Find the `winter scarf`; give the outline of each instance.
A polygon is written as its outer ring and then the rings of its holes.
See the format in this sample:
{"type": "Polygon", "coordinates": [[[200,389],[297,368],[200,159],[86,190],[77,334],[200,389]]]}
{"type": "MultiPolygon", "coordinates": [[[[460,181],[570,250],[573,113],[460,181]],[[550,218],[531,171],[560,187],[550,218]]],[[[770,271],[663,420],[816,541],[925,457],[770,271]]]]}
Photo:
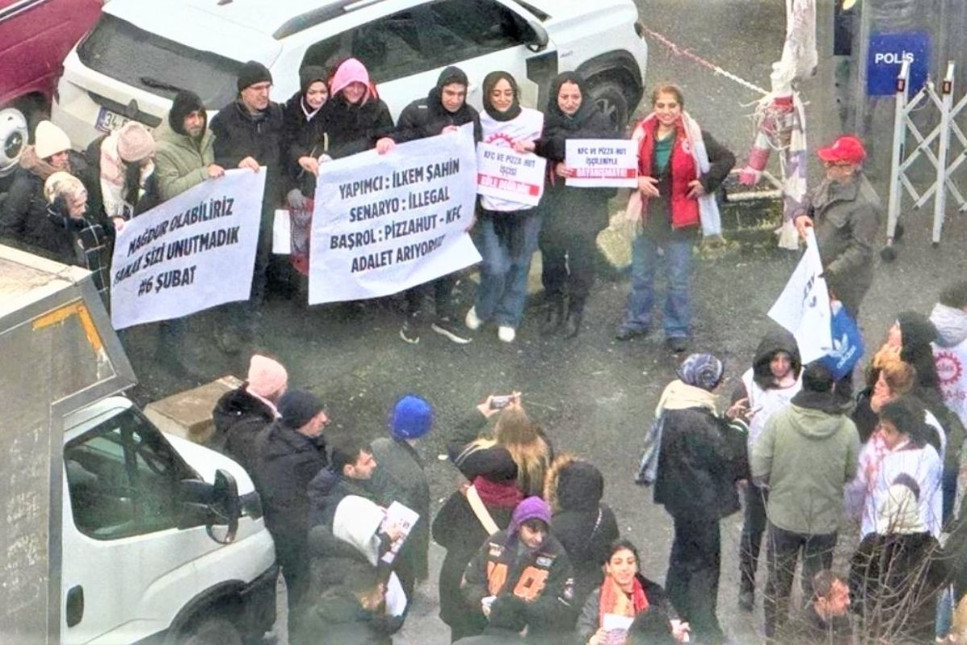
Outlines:
{"type": "Polygon", "coordinates": [[[637,576],[633,580],[633,588],[630,596],[621,589],[612,577],[608,576],[602,585],[599,602],[599,625],[603,625],[605,614],[611,614],[628,617],[633,617],[649,609],[649,603],[642,585],[637,576]]]}
{"type": "Polygon", "coordinates": [[[716,413],[717,398],[708,390],[688,384],[680,380],[674,380],[663,391],[655,411],[656,419],[666,410],[679,410],[691,408],[705,408],[710,410],[712,414],[716,413]]]}
{"type": "Polygon", "coordinates": [[[473,485],[485,505],[503,509],[515,509],[523,499],[523,494],[518,487],[515,480],[493,481],[482,476],[478,476],[473,481],[473,485]]]}
{"type": "Polygon", "coordinates": [[[35,147],[31,145],[25,147],[22,152],[19,162],[20,166],[41,178],[45,182],[54,172],[62,171],[74,174],[70,165],[62,169],[55,168],[49,163],[37,155],[35,147]]]}
{"type": "MultiPolygon", "coordinates": [[[[680,119],[676,124],[676,141],[670,162],[670,171],[672,175],[672,193],[670,197],[673,229],[684,228],[701,224],[704,236],[721,235],[721,217],[714,194],[706,194],[695,200],[686,197],[687,183],[709,172],[710,164],[706,148],[699,125],[688,113],[683,111],[680,119]]],[[[657,116],[653,112],[636,127],[631,139],[638,144],[640,172],[650,173],[653,165],[653,151],[658,125],[657,116]]],[[[638,191],[633,191],[625,214],[630,220],[642,224],[647,216],[648,199],[638,191]]]]}

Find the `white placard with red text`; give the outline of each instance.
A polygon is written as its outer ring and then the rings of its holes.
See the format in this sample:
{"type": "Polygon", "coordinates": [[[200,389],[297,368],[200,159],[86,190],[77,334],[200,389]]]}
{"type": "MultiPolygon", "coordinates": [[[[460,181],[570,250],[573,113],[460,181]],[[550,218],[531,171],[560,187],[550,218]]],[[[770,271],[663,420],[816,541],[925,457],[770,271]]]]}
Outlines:
{"type": "Polygon", "coordinates": [[[573,187],[637,187],[637,144],[631,140],[593,139],[567,139],[566,144],[566,166],[575,173],[566,179],[566,185],[573,187]]]}
{"type": "Polygon", "coordinates": [[[477,143],[477,193],[517,203],[526,206],[537,206],[543,192],[546,161],[531,153],[517,153],[512,148],[484,143],[477,143]]]}

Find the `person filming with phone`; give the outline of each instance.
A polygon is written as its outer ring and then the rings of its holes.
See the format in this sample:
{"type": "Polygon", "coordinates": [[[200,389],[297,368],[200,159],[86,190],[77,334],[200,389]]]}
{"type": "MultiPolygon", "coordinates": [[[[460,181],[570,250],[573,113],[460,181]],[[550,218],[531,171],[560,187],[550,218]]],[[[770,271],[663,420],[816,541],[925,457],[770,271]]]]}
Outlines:
{"type": "Polygon", "coordinates": [[[472,481],[477,476],[486,475],[493,464],[502,460],[501,452],[509,454],[517,467],[517,486],[525,496],[541,496],[543,492],[544,477],[553,456],[550,444],[540,427],[528,416],[522,404],[521,392],[514,392],[508,395],[492,395],[476,406],[475,412],[459,425],[454,435],[448,442],[448,453],[451,460],[468,480],[472,481]],[[492,417],[497,419],[491,431],[487,426],[488,422],[492,417]]]}

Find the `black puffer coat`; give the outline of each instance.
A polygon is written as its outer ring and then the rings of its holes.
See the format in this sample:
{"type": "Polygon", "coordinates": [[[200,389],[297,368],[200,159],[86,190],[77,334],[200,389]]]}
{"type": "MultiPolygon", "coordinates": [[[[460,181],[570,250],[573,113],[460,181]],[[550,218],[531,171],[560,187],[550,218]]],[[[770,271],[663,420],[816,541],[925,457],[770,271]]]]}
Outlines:
{"type": "MultiPolygon", "coordinates": [[[[48,215],[48,204],[44,194],[44,184],[47,178],[57,170],[44,160],[38,158],[32,145],[24,150],[12,184],[0,209],[0,238],[7,244],[65,264],[79,264],[73,232],[48,215]]],[[[70,173],[79,178],[88,190],[88,213],[95,214],[101,209],[95,199],[99,192],[92,181],[88,164],[82,155],[71,151],[69,157],[70,173]]]]}
{"type": "Polygon", "coordinates": [[[667,512],[674,517],[685,517],[695,521],[701,519],[716,521],[739,510],[740,506],[735,484],[738,479],[749,477],[745,434],[738,432],[724,420],[716,416],[708,408],[690,408],[666,410],[661,442],[658,471],[654,489],[654,501],[665,506],[667,512]]]}
{"type": "Polygon", "coordinates": [[[550,530],[566,550],[574,570],[575,583],[574,606],[583,606],[584,600],[603,580],[602,564],[606,561],[611,543],[618,539],[620,534],[614,514],[608,506],[602,503],[604,488],[604,479],[600,471],[589,462],[569,459],[563,457],[555,462],[548,476],[548,496],[554,510],[550,530]]]}
{"type": "Polygon", "coordinates": [[[458,126],[473,123],[475,141],[481,141],[481,127],[477,110],[465,102],[456,112],[450,112],[442,105],[442,90],[445,85],[456,83],[468,86],[468,80],[464,72],[455,66],[449,66],[442,71],[434,88],[429,92],[427,97],[413,101],[401,112],[393,139],[399,143],[421,139],[441,134],[444,128],[451,126],[458,126]]]}
{"type": "Polygon", "coordinates": [[[240,388],[226,393],[218,400],[213,411],[214,432],[208,443],[209,447],[229,456],[241,465],[254,477],[258,458],[258,435],[270,425],[276,418],[275,412],[262,401],[248,392],[246,384],[240,388]]]}

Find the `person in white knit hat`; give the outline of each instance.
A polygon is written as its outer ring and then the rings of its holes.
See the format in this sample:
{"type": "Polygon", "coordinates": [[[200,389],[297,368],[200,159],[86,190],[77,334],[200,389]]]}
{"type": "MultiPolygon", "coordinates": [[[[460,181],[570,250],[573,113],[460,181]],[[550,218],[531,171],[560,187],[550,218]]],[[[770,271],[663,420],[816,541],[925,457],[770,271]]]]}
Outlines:
{"type": "MultiPolygon", "coordinates": [[[[59,235],[64,229],[48,219],[48,203],[44,193],[44,183],[53,173],[64,172],[80,177],[90,194],[92,177],[88,165],[82,155],[71,150],[71,143],[67,135],[57,126],[45,119],[36,126],[34,145],[25,147],[14,180],[0,210],[0,238],[6,243],[43,256],[73,264],[74,253],[69,236],[59,235]]],[[[88,196],[88,213],[96,212],[91,201],[88,196]]]]}

